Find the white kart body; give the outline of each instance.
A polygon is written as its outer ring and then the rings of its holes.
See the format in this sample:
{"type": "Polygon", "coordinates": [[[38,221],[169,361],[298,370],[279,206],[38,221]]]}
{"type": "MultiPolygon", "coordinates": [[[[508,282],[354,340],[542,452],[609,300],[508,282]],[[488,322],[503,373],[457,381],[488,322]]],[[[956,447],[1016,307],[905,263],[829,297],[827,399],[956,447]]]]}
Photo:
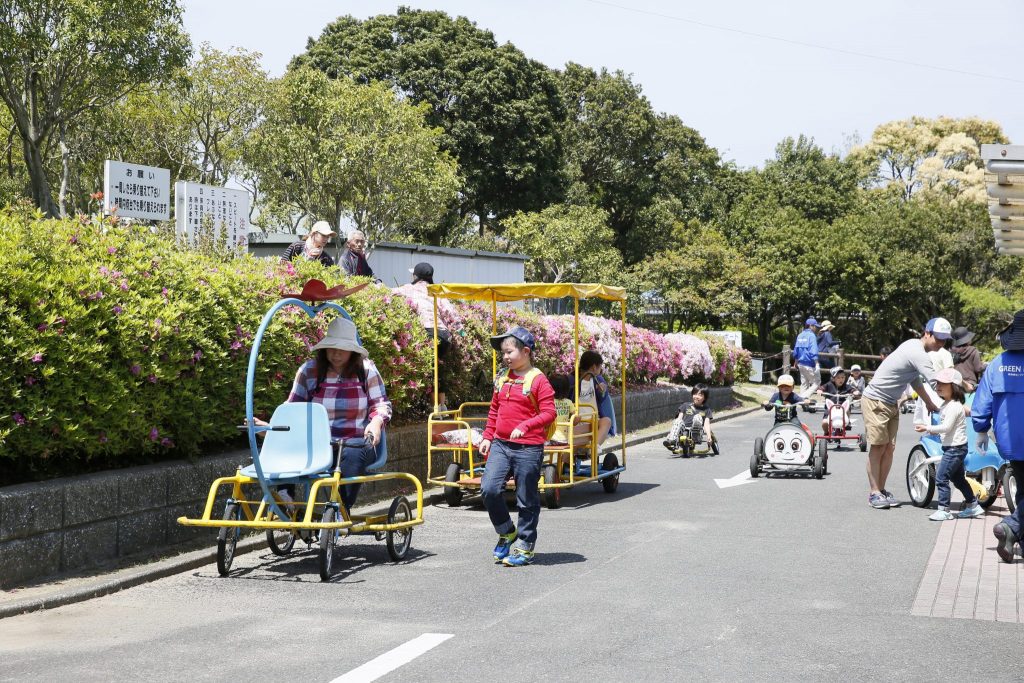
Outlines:
{"type": "Polygon", "coordinates": [[[791,468],[811,466],[813,462],[813,442],[806,432],[799,426],[790,422],[780,422],[771,428],[764,439],[764,456],[766,464],[778,468],[791,468]]]}

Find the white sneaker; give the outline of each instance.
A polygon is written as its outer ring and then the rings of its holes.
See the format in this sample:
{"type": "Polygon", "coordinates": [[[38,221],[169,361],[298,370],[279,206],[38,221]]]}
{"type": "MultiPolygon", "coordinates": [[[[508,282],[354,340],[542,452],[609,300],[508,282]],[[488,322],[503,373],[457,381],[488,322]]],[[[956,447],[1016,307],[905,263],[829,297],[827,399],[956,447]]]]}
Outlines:
{"type": "Polygon", "coordinates": [[[968,518],[980,518],[985,516],[985,511],[976,500],[973,505],[960,511],[956,516],[961,519],[968,518]]]}
{"type": "Polygon", "coordinates": [[[934,521],[945,521],[952,520],[956,518],[948,509],[940,508],[934,512],[929,516],[929,520],[934,521]]]}

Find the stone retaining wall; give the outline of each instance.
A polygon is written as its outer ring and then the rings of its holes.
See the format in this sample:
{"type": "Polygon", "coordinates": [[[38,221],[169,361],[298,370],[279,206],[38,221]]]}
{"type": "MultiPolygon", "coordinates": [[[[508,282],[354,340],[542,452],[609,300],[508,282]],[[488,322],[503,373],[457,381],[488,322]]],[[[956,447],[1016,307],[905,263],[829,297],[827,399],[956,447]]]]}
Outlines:
{"type": "MultiPolygon", "coordinates": [[[[205,536],[212,538],[212,530],[184,527],[175,522],[180,515],[200,516],[212,480],[233,473],[238,466],[250,463],[248,449],[199,458],[195,462],[179,461],[0,488],[0,588],[8,588],[48,576],[100,567],[122,557],[159,552],[205,536]]],[[[690,394],[682,387],[667,386],[651,391],[628,394],[628,431],[637,430],[675,417],[679,403],[690,394]]],[[[389,469],[413,473],[423,481],[426,477],[425,447],[426,423],[388,430],[389,469]]],[[[388,483],[366,485],[360,495],[362,503],[410,487],[406,484],[392,485],[388,483]]],[[[730,400],[731,389],[725,388],[712,392],[712,405],[730,400]]],[[[621,425],[620,402],[616,400],[616,411],[621,425]]]]}

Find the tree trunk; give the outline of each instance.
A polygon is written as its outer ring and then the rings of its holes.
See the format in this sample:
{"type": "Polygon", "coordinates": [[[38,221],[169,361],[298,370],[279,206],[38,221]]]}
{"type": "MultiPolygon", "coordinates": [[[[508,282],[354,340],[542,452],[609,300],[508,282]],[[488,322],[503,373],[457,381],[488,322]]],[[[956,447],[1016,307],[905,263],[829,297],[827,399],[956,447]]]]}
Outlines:
{"type": "Polygon", "coordinates": [[[59,210],[53,199],[50,184],[46,174],[44,162],[39,145],[28,140],[23,140],[23,155],[30,179],[32,197],[36,204],[48,217],[55,218],[59,217],[59,210]]]}
{"type": "Polygon", "coordinates": [[[59,133],[59,147],[61,152],[62,172],[57,204],[60,217],[67,218],[66,201],[66,197],[70,183],[71,169],[71,153],[66,141],[66,126],[61,126],[59,133]]]}

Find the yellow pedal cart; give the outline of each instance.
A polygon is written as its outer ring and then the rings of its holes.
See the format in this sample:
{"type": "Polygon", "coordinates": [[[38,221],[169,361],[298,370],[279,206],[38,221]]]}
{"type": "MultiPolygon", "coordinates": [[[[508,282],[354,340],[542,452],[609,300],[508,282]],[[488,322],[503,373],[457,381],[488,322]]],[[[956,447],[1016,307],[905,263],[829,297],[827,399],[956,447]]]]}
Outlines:
{"type": "Polygon", "coordinates": [[[384,540],[391,560],[402,561],[411,546],[413,527],[423,523],[422,485],[415,476],[401,472],[381,472],[387,460],[386,434],[375,446],[377,457],[365,476],[341,477],[340,463],[344,442],[332,439],[327,411],[322,404],[310,402],[284,403],[276,408],[268,426],[254,426],[253,392],[256,368],[262,338],[275,313],[287,306],[298,306],[312,318],[329,309],[351,320],[349,312],[333,301],[361,288],[328,290],[321,281],[311,279],[300,294],[286,295],[266,313],[253,341],[249,359],[246,388],[246,426],[239,427],[247,432],[253,463],[213,482],[201,518],[179,517],[181,525],[218,528],[217,565],[220,575],[228,575],[242,530],[265,531],[270,549],[277,555],[288,555],[297,539],[318,548],[319,574],[324,582],[332,577],[336,544],[345,536],[365,534],[384,540]],[[406,496],[395,496],[386,515],[366,516],[354,515],[345,507],[340,495],[340,486],[384,480],[406,480],[416,488],[415,511],[406,496]],[[285,500],[278,488],[288,484],[306,492],[306,499],[285,500]],[[220,519],[213,516],[223,487],[229,492],[220,519]],[[266,432],[262,447],[258,444],[256,434],[266,432]]]}
{"type": "MultiPolygon", "coordinates": [[[[615,453],[606,453],[602,460],[600,445],[597,441],[598,416],[591,406],[580,404],[580,382],[578,362],[574,362],[574,408],[571,414],[558,420],[555,426],[569,436],[567,444],[546,444],[539,486],[543,503],[549,508],[560,508],[562,491],[587,482],[600,482],[607,493],[616,492],[620,475],[626,468],[626,403],[624,390],[621,397],[621,419],[617,429],[621,438],[621,461],[615,453]]],[[[451,506],[459,506],[465,494],[479,494],[485,459],[473,445],[473,428],[482,429],[486,423],[490,402],[464,402],[457,409],[432,412],[428,420],[427,468],[429,484],[444,486],[444,500],[451,506]],[[443,474],[434,472],[434,461],[443,462],[443,474]]],[[[580,327],[579,312],[581,300],[596,299],[620,303],[622,329],[621,387],[625,388],[626,330],[626,302],[624,289],[600,284],[559,283],[485,284],[446,284],[429,285],[428,292],[434,299],[434,406],[438,403],[437,315],[439,299],[487,302],[491,305],[492,334],[497,334],[497,307],[499,302],[515,302],[533,299],[573,299],[575,359],[580,356],[580,327]]],[[[492,376],[498,375],[498,354],[492,350],[492,376]]]]}

